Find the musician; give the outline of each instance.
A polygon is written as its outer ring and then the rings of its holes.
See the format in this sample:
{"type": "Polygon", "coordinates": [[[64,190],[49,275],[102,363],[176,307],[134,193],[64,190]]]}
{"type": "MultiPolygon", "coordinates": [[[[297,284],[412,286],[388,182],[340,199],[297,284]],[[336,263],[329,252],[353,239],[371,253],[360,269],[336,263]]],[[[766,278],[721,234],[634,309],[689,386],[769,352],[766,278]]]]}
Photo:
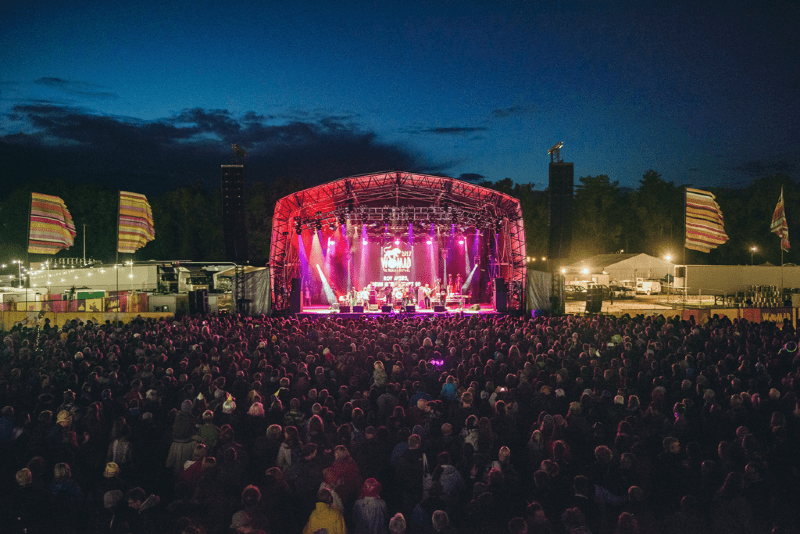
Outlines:
{"type": "Polygon", "coordinates": [[[429,284],[425,284],[423,288],[423,296],[424,308],[426,309],[430,309],[431,305],[431,299],[430,297],[431,293],[431,289],[429,286],[429,284]]]}
{"type": "Polygon", "coordinates": [[[452,273],[448,274],[447,291],[448,295],[455,293],[454,289],[453,278],[452,273]]]}
{"type": "Polygon", "coordinates": [[[385,304],[388,305],[392,305],[393,291],[393,289],[391,285],[387,283],[387,284],[384,289],[385,300],[385,304]]]}
{"type": "Polygon", "coordinates": [[[456,276],[454,288],[454,293],[460,294],[462,290],[462,280],[461,275],[459,272],[456,276]]]}
{"type": "Polygon", "coordinates": [[[425,287],[421,285],[420,284],[417,288],[417,304],[418,308],[423,309],[425,306],[425,287]]]}

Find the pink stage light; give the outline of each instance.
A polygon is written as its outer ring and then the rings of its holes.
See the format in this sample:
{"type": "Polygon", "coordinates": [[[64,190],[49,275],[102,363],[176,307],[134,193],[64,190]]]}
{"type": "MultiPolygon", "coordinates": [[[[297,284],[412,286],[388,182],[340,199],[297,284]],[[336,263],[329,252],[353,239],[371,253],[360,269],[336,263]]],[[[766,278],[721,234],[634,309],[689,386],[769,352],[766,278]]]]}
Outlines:
{"type": "Polygon", "coordinates": [[[427,244],[430,245],[432,245],[432,240],[427,240],[427,244]]]}
{"type": "Polygon", "coordinates": [[[459,240],[459,244],[464,244],[464,240],[462,239],[463,240],[459,240]]]}
{"type": "Polygon", "coordinates": [[[400,240],[395,240],[394,243],[395,245],[399,245],[400,244],[400,240]]]}
{"type": "Polygon", "coordinates": [[[365,245],[369,243],[368,242],[367,240],[363,240],[362,243],[363,244],[365,245]]]}

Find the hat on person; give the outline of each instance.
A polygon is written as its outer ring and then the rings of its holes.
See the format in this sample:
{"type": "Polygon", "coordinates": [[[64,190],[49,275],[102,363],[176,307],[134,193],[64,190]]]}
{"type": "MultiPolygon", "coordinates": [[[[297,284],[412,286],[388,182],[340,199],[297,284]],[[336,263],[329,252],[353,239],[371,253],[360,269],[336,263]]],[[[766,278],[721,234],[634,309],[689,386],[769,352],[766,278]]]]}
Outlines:
{"type": "Polygon", "coordinates": [[[361,493],[360,497],[371,497],[378,498],[381,490],[381,484],[374,478],[368,478],[364,483],[362,487],[361,493]]]}
{"type": "Polygon", "coordinates": [[[66,410],[62,410],[58,412],[57,417],[56,423],[58,424],[67,421],[71,421],[71,417],[69,412],[66,410]]]}
{"type": "Polygon", "coordinates": [[[114,507],[123,497],[123,492],[120,490],[114,490],[104,493],[103,498],[104,508],[109,509],[114,507]]]}
{"type": "Polygon", "coordinates": [[[106,463],[104,474],[104,478],[111,478],[117,476],[120,472],[120,468],[117,463],[113,462],[106,463]]]}
{"type": "Polygon", "coordinates": [[[232,518],[232,522],[229,528],[234,529],[251,524],[251,519],[246,511],[239,511],[234,514],[232,518]]]}

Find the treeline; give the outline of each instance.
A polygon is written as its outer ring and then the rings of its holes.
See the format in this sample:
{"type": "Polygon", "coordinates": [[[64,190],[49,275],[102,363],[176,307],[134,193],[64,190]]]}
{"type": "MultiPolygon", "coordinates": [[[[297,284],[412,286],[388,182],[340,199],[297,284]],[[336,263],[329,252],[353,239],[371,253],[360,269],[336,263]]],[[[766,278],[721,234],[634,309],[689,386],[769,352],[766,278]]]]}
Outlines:
{"type": "MultiPolygon", "coordinates": [[[[620,252],[641,252],[661,257],[671,254],[676,262],[683,261],[684,205],[684,188],[663,180],[655,170],[645,173],[636,189],[624,188],[604,175],[582,177],[576,180],[573,213],[572,260],[597,254],[620,252]]],[[[759,179],[743,189],[697,187],[713,191],[722,210],[729,242],[707,254],[686,250],[686,263],[750,264],[751,248],[756,247],[753,262],[781,264],[779,238],[768,230],[782,185],[791,243],[796,237],[798,250],[784,253],[784,263],[795,262],[794,256],[800,253],[800,210],[793,210],[800,200],[800,187],[787,175],[773,175],[759,179]]],[[[24,259],[26,252],[30,195],[31,190],[62,197],[73,217],[77,232],[74,246],[55,257],[82,257],[85,231],[87,257],[109,263],[116,261],[117,191],[94,185],[76,185],[62,182],[35,185],[25,184],[11,191],[0,203],[0,260],[24,259]]],[[[157,238],[133,255],[120,256],[119,261],[172,260],[221,261],[225,256],[220,188],[209,192],[198,184],[178,188],[150,200],[157,238]]],[[[284,180],[271,185],[251,180],[247,187],[246,214],[250,264],[263,266],[268,261],[273,211],[277,199],[309,186],[301,181],[284,180]]],[[[479,183],[520,199],[524,215],[528,255],[539,258],[546,256],[548,235],[548,191],[538,191],[530,184],[518,184],[507,180],[479,183]]],[[[29,261],[42,261],[49,257],[30,255],[29,261]]]]}

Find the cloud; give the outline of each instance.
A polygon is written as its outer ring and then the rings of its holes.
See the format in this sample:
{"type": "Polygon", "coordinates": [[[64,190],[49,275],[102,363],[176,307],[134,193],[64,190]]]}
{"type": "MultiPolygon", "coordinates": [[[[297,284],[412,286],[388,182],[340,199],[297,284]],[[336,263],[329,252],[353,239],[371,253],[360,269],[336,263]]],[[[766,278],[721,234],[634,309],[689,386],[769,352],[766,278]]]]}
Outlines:
{"type": "Polygon", "coordinates": [[[85,82],[68,80],[55,77],[43,77],[34,81],[34,84],[54,89],[70,95],[99,99],[114,99],[120,96],[116,93],[98,90],[102,87],[85,82]]]}
{"type": "Polygon", "coordinates": [[[463,173],[459,175],[458,179],[466,181],[475,183],[480,182],[486,180],[486,176],[476,173],[463,173]]]}
{"type": "Polygon", "coordinates": [[[16,182],[28,181],[63,180],[79,183],[89,181],[155,195],[198,181],[209,187],[219,187],[221,166],[233,160],[232,143],[237,143],[248,152],[247,179],[270,182],[282,179],[298,179],[312,185],[351,175],[388,170],[404,170],[416,172],[443,172],[450,163],[432,161],[408,147],[381,142],[374,132],[362,130],[351,121],[352,116],[311,114],[306,120],[288,120],[249,112],[239,116],[227,110],[194,108],[183,110],[169,117],[149,121],[97,114],[87,109],[44,102],[32,102],[14,106],[5,118],[17,121],[23,125],[22,132],[0,136],[0,168],[16,182]]]}
{"type": "Polygon", "coordinates": [[[504,118],[532,113],[535,111],[535,107],[532,105],[525,106],[513,106],[508,108],[496,109],[491,112],[493,118],[500,119],[504,118]]]}
{"type": "Polygon", "coordinates": [[[451,135],[468,135],[479,132],[487,131],[488,127],[471,127],[452,126],[448,127],[442,127],[420,128],[406,130],[406,133],[417,134],[451,135]]]}
{"type": "Polygon", "coordinates": [[[758,160],[746,162],[731,168],[732,171],[740,172],[745,174],[754,178],[767,176],[773,174],[789,174],[795,172],[798,166],[794,163],[781,160],[777,161],[758,160]]]}

